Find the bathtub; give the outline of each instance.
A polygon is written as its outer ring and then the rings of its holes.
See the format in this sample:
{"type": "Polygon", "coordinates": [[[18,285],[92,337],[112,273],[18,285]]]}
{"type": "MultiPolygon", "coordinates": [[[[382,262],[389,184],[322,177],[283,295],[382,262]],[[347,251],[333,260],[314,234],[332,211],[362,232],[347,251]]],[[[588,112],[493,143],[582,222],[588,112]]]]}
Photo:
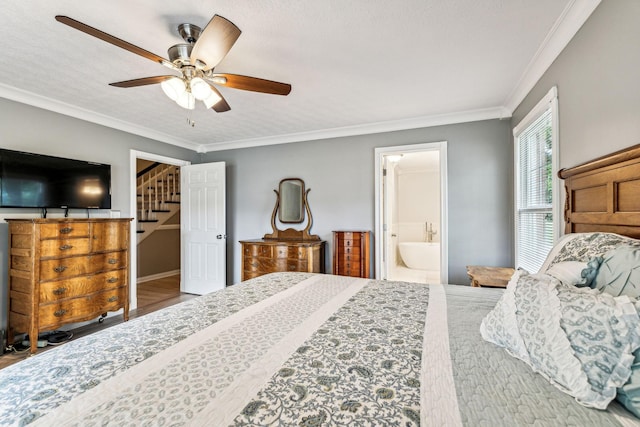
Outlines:
{"type": "Polygon", "coordinates": [[[412,269],[427,270],[440,270],[440,244],[435,242],[400,242],[399,247],[400,255],[406,266],[412,269]]]}

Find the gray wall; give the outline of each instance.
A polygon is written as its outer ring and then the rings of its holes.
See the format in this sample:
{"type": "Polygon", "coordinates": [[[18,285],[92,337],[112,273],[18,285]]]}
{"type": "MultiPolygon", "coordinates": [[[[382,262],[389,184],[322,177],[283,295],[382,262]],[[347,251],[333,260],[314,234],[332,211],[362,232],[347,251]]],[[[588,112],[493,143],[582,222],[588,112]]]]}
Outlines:
{"type": "Polygon", "coordinates": [[[640,0],[603,0],[590,17],[512,115],[512,124],[516,125],[549,90],[554,85],[558,86],[560,167],[570,167],[623,148],[640,143],[640,50],[637,45],[640,40],[640,0]]]}
{"type": "MultiPolygon", "coordinates": [[[[0,98],[0,148],[10,149],[112,164],[112,209],[120,211],[122,217],[130,217],[130,149],[193,161],[196,156],[192,151],[149,139],[137,136],[23,104],[0,98]]],[[[7,224],[3,219],[19,216],[39,217],[40,210],[0,209],[0,308],[0,328],[6,328],[8,247],[7,224]]],[[[51,216],[60,216],[61,212],[50,210],[51,216]]],[[[74,212],[83,216],[84,211],[74,212]]],[[[109,212],[100,212],[102,216],[109,212]]]]}
{"type": "Polygon", "coordinates": [[[450,283],[469,284],[465,266],[471,264],[506,266],[513,265],[512,234],[512,153],[509,122],[496,120],[485,121],[387,133],[206,153],[197,162],[225,161],[227,174],[227,229],[228,259],[227,280],[229,284],[240,281],[241,260],[239,240],[258,238],[271,231],[270,220],[275,201],[275,190],[283,177],[301,177],[310,190],[309,201],[314,220],[312,232],[328,242],[326,269],[331,272],[332,230],[343,229],[374,229],[374,147],[381,147],[443,141],[448,141],[449,279],[450,283]]]}
{"type": "MultiPolygon", "coordinates": [[[[137,278],[143,278],[164,273],[180,270],[181,266],[181,237],[179,228],[162,229],[157,229],[138,244],[137,261],[137,278]]],[[[180,212],[178,212],[167,220],[163,225],[180,225],[180,212]]]]}

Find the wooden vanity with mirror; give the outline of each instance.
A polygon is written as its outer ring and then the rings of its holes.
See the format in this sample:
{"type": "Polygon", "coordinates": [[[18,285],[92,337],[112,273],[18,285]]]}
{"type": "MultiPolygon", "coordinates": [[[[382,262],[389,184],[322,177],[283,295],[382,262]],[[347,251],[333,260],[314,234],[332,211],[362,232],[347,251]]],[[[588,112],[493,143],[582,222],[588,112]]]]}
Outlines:
{"type": "Polygon", "coordinates": [[[305,189],[304,180],[297,178],[287,178],[280,181],[278,190],[273,190],[276,194],[276,203],[271,217],[272,233],[266,233],[262,239],[241,240],[242,250],[242,281],[273,272],[283,272],[290,271],[301,272],[324,273],[325,269],[325,242],[321,240],[319,236],[310,234],[310,230],[313,222],[307,198],[310,189],[305,189]],[[303,230],[289,228],[282,230],[278,228],[278,222],[284,224],[300,224],[304,222],[306,217],[307,223],[303,230]]]}

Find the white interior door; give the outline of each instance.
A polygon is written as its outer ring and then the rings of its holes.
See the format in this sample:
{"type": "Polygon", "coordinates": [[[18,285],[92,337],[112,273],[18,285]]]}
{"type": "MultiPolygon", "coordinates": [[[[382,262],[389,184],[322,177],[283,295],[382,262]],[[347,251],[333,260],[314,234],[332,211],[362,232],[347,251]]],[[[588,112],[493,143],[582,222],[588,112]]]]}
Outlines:
{"type": "Polygon", "coordinates": [[[181,291],[194,294],[203,294],[222,289],[226,286],[226,232],[225,209],[225,162],[218,162],[184,166],[181,169],[181,291]]]}

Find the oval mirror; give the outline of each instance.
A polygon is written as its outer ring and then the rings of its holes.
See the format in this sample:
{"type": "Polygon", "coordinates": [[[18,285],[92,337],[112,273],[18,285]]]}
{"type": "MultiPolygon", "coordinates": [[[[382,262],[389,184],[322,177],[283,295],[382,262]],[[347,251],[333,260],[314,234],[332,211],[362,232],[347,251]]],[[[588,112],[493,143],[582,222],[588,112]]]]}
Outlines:
{"type": "Polygon", "coordinates": [[[300,223],[304,221],[305,212],[304,209],[304,182],[300,179],[291,178],[281,180],[279,186],[279,220],[283,223],[300,223]]]}

